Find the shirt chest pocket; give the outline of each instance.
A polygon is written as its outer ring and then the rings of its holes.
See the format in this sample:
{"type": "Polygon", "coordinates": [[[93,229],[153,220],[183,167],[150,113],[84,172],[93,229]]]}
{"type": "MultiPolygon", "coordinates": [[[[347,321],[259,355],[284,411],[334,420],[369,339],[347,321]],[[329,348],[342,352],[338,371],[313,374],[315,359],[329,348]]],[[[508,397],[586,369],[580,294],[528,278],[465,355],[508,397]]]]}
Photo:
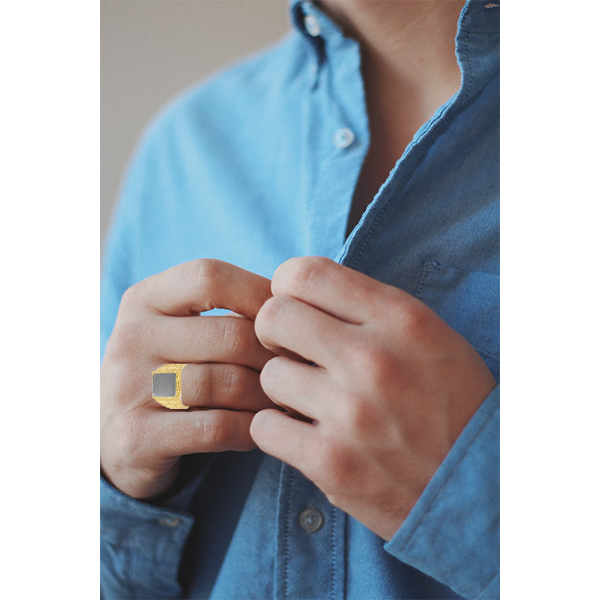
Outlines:
{"type": "Polygon", "coordinates": [[[415,296],[425,303],[433,310],[449,325],[459,333],[478,351],[497,381],[499,381],[500,346],[499,341],[499,275],[488,273],[462,270],[432,262],[428,262],[423,265],[420,281],[415,296]]]}

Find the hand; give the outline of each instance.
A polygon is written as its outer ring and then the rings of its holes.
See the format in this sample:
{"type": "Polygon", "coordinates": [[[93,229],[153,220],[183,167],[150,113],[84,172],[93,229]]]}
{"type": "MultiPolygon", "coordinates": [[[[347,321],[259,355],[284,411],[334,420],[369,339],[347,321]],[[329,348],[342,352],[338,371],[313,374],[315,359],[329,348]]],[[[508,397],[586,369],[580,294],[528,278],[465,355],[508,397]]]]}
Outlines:
{"type": "Polygon", "coordinates": [[[182,455],[233,450],[249,450],[256,447],[248,432],[255,411],[273,405],[261,389],[258,373],[273,355],[257,341],[253,320],[261,306],[270,295],[270,281],[224,262],[213,260],[195,260],[171,268],[164,272],[146,279],[128,289],[123,297],[112,336],[108,342],[101,372],[101,467],[109,481],[126,494],[139,499],[151,498],[166,492],[175,480],[182,455]],[[188,410],[167,410],[152,398],[152,371],[166,363],[188,363],[182,372],[182,399],[188,410]],[[198,316],[202,312],[216,307],[229,309],[242,316],[198,316]]]}
{"type": "Polygon", "coordinates": [[[323,258],[295,258],[280,266],[272,279],[272,296],[259,311],[254,327],[262,344],[276,353],[293,352],[312,364],[280,356],[270,359],[261,373],[261,385],[272,400],[292,412],[268,409],[255,414],[250,432],[258,447],[297,468],[326,494],[331,503],[350,514],[387,541],[393,537],[464,427],[496,383],[489,369],[469,343],[419,300],[402,291],[323,258]],[[293,418],[298,412],[309,420],[293,418]]]}

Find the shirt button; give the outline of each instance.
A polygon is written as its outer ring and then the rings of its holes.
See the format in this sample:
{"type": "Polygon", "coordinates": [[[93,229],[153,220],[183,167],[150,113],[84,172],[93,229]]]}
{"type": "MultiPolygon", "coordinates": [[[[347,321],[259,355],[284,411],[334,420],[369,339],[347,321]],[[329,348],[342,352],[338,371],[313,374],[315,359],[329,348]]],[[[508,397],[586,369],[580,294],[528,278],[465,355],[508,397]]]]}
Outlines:
{"type": "Polygon", "coordinates": [[[321,32],[320,26],[315,16],[309,14],[304,16],[304,25],[307,32],[313,37],[319,36],[321,32]]]}
{"type": "Polygon", "coordinates": [[[336,148],[343,149],[349,147],[353,142],[355,138],[354,133],[350,129],[346,128],[342,128],[335,132],[333,138],[333,142],[336,148]]]}
{"type": "Polygon", "coordinates": [[[181,522],[181,518],[177,517],[167,517],[159,519],[159,524],[164,526],[167,527],[177,527],[181,522]]]}
{"type": "Polygon", "coordinates": [[[298,521],[300,526],[306,531],[311,533],[317,531],[322,525],[323,521],[323,517],[322,513],[318,510],[314,508],[306,508],[299,514],[298,521]]]}

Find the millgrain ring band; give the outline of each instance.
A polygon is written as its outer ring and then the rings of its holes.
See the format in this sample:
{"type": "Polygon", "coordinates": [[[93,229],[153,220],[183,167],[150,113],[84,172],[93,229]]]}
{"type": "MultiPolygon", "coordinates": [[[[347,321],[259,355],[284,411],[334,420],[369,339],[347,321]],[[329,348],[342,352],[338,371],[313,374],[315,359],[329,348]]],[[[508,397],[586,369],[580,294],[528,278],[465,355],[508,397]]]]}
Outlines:
{"type": "Polygon", "coordinates": [[[186,364],[166,364],[152,372],[152,398],[168,409],[188,409],[190,406],[185,406],[182,402],[182,394],[181,377],[182,371],[186,364]]]}

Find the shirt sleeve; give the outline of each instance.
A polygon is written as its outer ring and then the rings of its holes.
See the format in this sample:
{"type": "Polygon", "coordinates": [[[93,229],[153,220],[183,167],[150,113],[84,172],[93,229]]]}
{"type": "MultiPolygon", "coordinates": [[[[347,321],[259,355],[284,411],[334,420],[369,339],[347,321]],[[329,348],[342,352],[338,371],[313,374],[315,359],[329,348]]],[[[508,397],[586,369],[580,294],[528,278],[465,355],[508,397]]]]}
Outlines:
{"type": "Polygon", "coordinates": [[[499,431],[500,427],[499,406],[500,391],[498,385],[486,399],[467,425],[407,518],[393,538],[384,545],[385,550],[400,560],[418,569],[450,587],[463,597],[481,600],[499,599],[499,431]]]}
{"type": "Polygon", "coordinates": [[[182,597],[182,589],[178,577],[186,542],[194,524],[194,519],[189,510],[190,504],[206,473],[206,467],[186,486],[176,495],[158,506],[134,499],[115,488],[102,475],[100,480],[101,498],[101,599],[106,600],[118,599],[122,600],[135,598],[172,599],[182,597]]]}

